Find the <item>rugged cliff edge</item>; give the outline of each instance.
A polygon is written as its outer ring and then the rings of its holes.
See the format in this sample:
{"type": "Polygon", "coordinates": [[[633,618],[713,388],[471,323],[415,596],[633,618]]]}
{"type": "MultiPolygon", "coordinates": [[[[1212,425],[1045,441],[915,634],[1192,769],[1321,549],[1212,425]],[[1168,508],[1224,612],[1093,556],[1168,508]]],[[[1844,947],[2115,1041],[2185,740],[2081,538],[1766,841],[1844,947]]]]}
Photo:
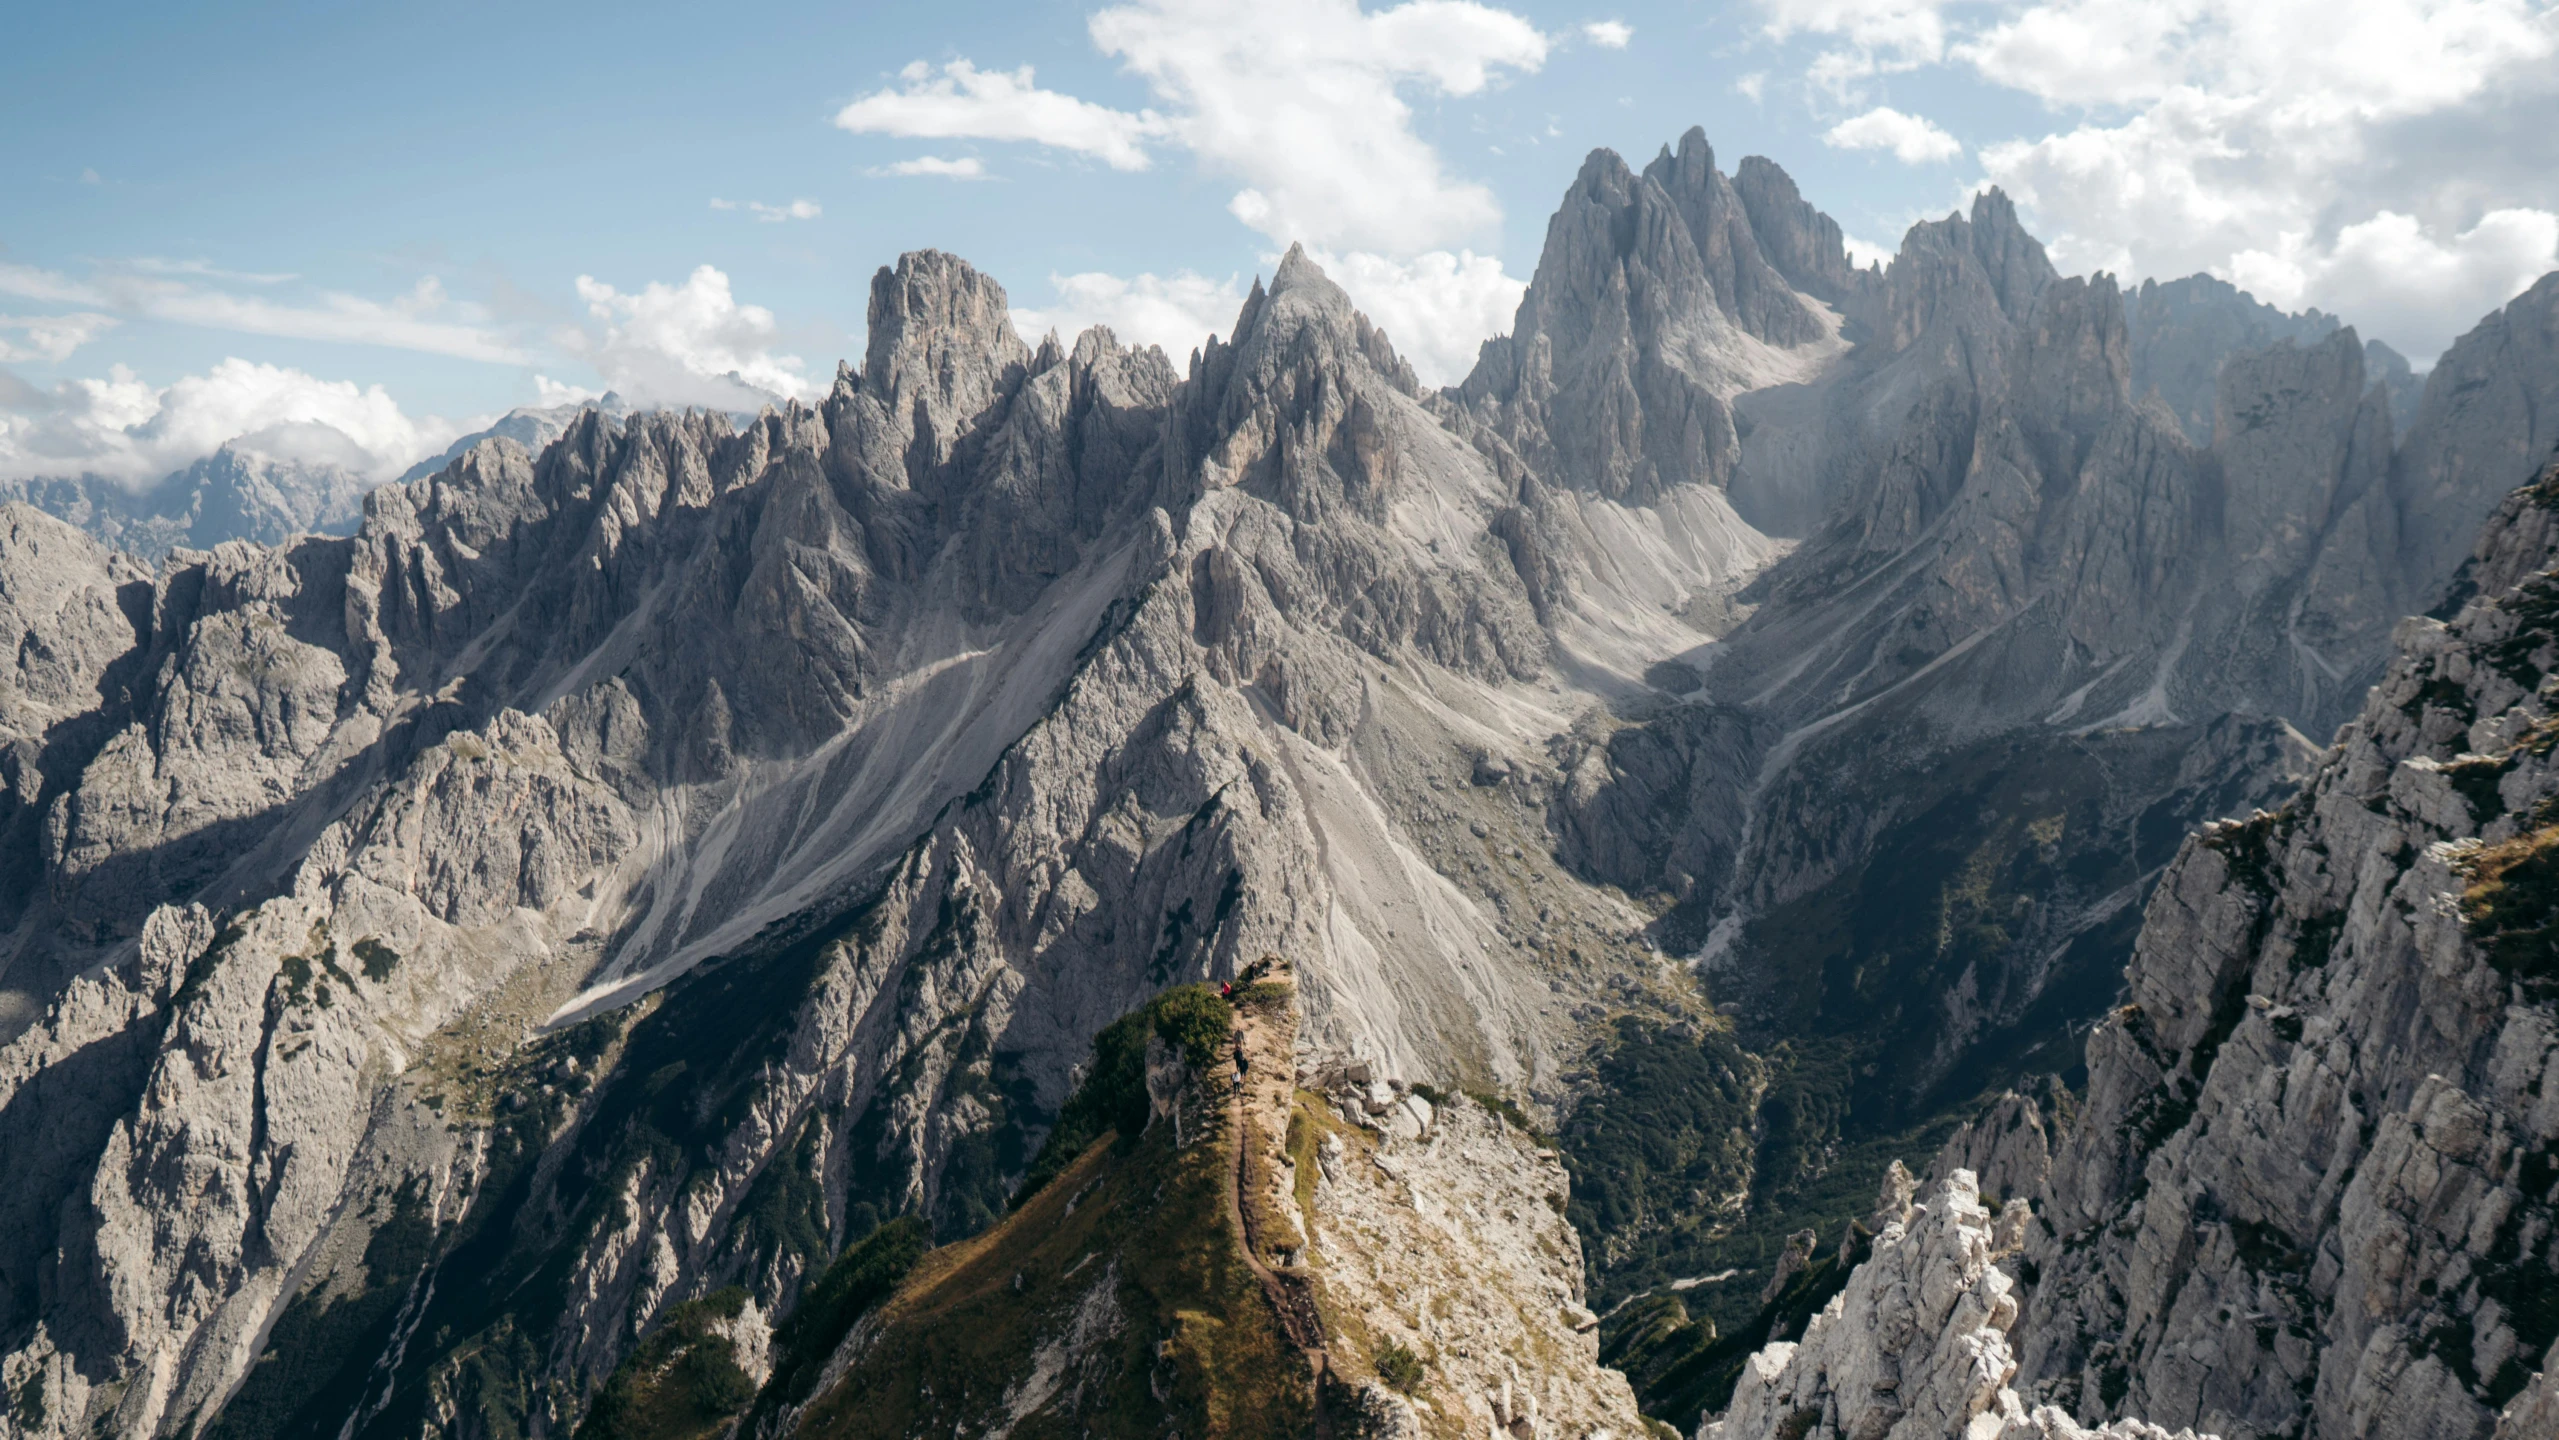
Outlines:
{"type": "Polygon", "coordinates": [[[2559,464],[2504,502],[2475,547],[2452,618],[2404,621],[2389,670],[2302,792],[2275,810],[2210,828],[2187,844],[2149,906],[2123,1004],[2089,1037],[2087,1090],[2054,1113],[2013,1096],[1949,1144],[1924,1217],[1887,1237],[1797,1345],[1771,1346],[1753,1360],[1716,1438],[1926,1433],[2079,1434],[2074,1425],[2124,1417],[2231,1437],[2520,1437],[2548,1435],[2559,1412],[2547,1369],[2559,1324],[2559,763],[2559,464]],[[1977,1165],[2015,1188],[1996,1222],[1974,1204],[1974,1170],[1977,1165]]]}

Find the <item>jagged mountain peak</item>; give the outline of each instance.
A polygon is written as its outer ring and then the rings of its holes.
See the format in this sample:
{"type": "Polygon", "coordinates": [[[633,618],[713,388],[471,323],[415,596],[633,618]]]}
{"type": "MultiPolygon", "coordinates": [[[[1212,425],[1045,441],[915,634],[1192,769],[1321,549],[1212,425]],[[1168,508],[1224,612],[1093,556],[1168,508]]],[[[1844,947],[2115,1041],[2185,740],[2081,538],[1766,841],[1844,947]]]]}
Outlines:
{"type": "Polygon", "coordinates": [[[1848,309],[1858,293],[1873,281],[1873,273],[1854,266],[1847,258],[1843,233],[1837,223],[1804,200],[1791,176],[1771,159],[1755,155],[1743,157],[1732,178],[1735,192],[1742,202],[1765,257],[1800,290],[1833,305],[1848,309]]]}
{"type": "Polygon", "coordinates": [[[896,419],[913,425],[916,444],[923,447],[912,463],[928,466],[946,459],[961,427],[1011,390],[1034,357],[1013,327],[1004,287],[963,260],[935,249],[904,253],[895,267],[883,267],[872,279],[862,386],[896,419]]]}
{"type": "Polygon", "coordinates": [[[1667,147],[1643,174],[1660,185],[1678,208],[1720,309],[1751,335],[1775,345],[1794,346],[1816,341],[1824,332],[1821,322],[1797,297],[1787,279],[1766,258],[1749,213],[1732,181],[1716,168],[1713,152],[1701,128],[1693,127],[1682,137],[1675,156],[1667,147]]]}

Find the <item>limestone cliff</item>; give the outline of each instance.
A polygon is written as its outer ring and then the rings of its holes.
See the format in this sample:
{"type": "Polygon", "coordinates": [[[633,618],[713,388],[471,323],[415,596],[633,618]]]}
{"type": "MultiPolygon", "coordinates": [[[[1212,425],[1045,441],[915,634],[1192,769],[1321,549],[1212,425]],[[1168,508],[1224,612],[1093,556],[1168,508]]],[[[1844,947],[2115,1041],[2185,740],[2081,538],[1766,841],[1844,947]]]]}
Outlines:
{"type": "Polygon", "coordinates": [[[2386,675],[2301,793],[2274,810],[2211,828],[2188,843],[2151,901],[2129,975],[2130,996],[2088,1039],[2088,1088],[2053,1117],[2014,1097],[1954,1141],[1941,1165],[1992,1164],[2017,1188],[1996,1225],[1972,1206],[1972,1171],[1955,1169],[1923,1219],[1869,1260],[1797,1347],[1773,1347],[1755,1360],[1717,1437],[1794,1433],[1947,1433],[1996,1410],[2002,1434],[2064,1433],[2121,1416],[2230,1437],[2518,1437],[2549,1433],[2549,1347],[2559,1336],[2553,1157],[2559,1129],[2559,989],[2551,876],[2559,771],[2550,764],[2559,658],[2559,465],[2503,502],[2471,556],[2468,599],[2451,618],[2404,621],[2386,675]]]}

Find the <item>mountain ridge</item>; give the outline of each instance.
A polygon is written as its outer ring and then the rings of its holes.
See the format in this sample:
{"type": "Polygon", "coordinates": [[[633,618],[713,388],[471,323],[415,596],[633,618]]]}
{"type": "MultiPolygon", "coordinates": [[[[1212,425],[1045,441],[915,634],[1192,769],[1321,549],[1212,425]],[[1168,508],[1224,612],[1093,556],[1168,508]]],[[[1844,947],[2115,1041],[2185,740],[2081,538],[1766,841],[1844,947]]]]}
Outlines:
{"type": "MultiPolygon", "coordinates": [[[[1429,391],[1337,285],[1295,248],[1183,370],[1102,330],[1031,347],[1011,329],[1001,287],[932,250],[881,269],[859,368],[816,402],[728,417],[583,410],[536,454],[503,435],[365,500],[354,534],[176,552],[157,573],[26,507],[0,509],[14,683],[2,710],[0,1144],[22,1163],[0,1201],[0,1368],[8,1434],[570,1432],[651,1326],[786,1315],[827,1263],[882,1222],[909,1216],[956,1240],[999,1223],[1090,1044],[1148,996],[1280,955],[1298,978],[1288,1064],[1388,1124],[1407,1095],[1466,1093],[1558,1132],[1559,1158],[1484,1150],[1489,1179],[1536,1188],[1640,1142],[1586,1101],[1641,1045],[1687,1046],[1709,1061],[1694,1153],[1659,1157],[1609,1195],[1580,1239],[1592,1297],[1770,1266],[1842,1152],[1900,1136],[2054,1054],[2104,1008],[2154,882],[2190,827],[2290,789],[2311,752],[2285,717],[2317,718],[2385,663],[2379,645],[2400,596],[2454,581],[2430,507],[2480,503],[2504,459],[2540,444],[2553,280],[2466,340],[2459,377],[2431,381],[2408,440],[2350,332],[2215,357],[2215,445],[2196,447],[2167,405],[2133,390],[2135,337],[2108,277],[2060,278],[1997,194],[1913,231],[1892,267],[1857,272],[1779,170],[1746,160],[1734,178],[1696,135],[1642,173],[1595,153],[1567,195],[1513,337],[1487,346],[1474,378],[1429,391]],[[1789,504],[1821,523],[1799,544],[1751,524],[1746,508],[1789,504]]],[[[1581,1358],[1445,1394],[1447,1419],[1532,1431],[1553,1387],[1601,1383],[1581,1358]]]]}

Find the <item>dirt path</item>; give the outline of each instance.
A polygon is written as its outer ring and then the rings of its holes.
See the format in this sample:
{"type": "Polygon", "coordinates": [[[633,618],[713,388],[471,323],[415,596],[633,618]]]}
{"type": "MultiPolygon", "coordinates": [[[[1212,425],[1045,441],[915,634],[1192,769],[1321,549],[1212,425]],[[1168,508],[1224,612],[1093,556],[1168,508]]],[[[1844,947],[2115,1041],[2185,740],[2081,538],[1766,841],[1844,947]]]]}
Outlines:
{"type": "Polygon", "coordinates": [[[1325,1397],[1329,1372],[1323,1323],[1308,1280],[1302,1275],[1270,1269],[1261,1258],[1264,1238],[1255,1232],[1251,1209],[1242,1202],[1248,1179],[1248,1157],[1258,1133],[1265,1138],[1283,1138],[1294,1082],[1291,1039],[1276,1037],[1264,1016],[1239,1016],[1234,1057],[1245,1078],[1234,1086],[1231,1104],[1235,1157],[1225,1200],[1246,1261],[1292,1343],[1304,1354],[1310,1367],[1317,1437],[1330,1440],[1333,1431],[1325,1397]],[[1279,1103],[1275,1114],[1270,1103],[1274,1090],[1279,1103]]]}

